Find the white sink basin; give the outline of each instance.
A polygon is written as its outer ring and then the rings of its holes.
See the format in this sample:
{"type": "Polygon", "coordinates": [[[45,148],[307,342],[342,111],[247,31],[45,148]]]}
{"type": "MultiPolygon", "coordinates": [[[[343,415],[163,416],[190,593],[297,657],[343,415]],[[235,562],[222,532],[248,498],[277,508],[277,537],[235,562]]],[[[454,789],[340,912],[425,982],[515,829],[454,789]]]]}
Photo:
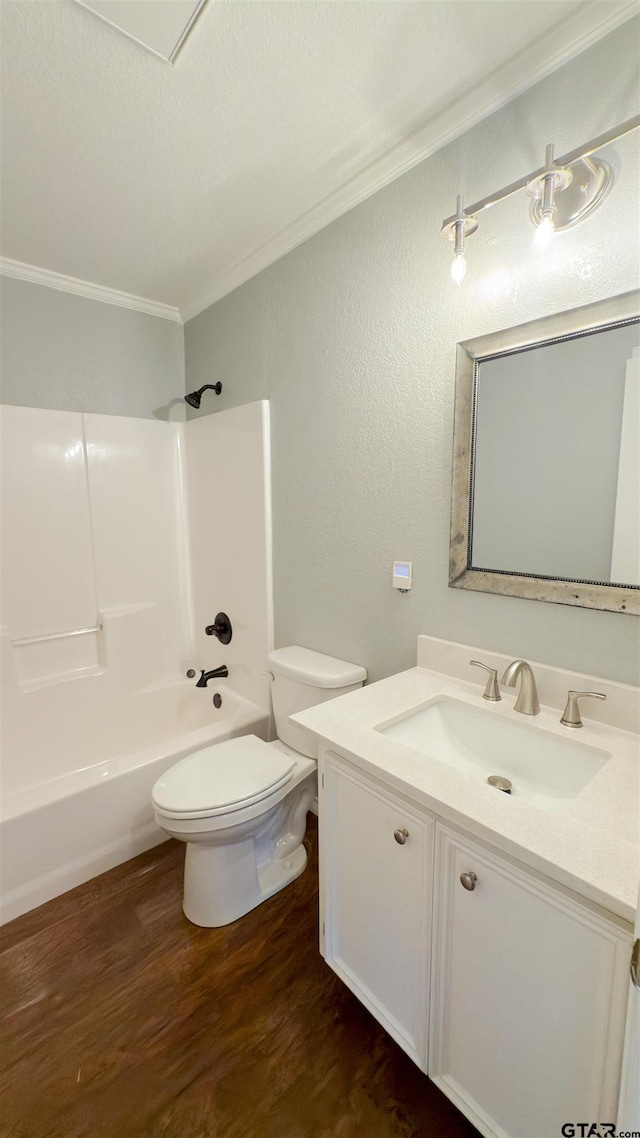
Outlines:
{"type": "Polygon", "coordinates": [[[554,812],[562,809],[581,792],[611,757],[609,753],[572,739],[563,739],[530,723],[516,724],[501,717],[498,709],[476,709],[463,702],[443,696],[397,720],[375,727],[381,733],[456,769],[466,772],[485,782],[489,776],[502,776],[512,783],[511,796],[544,810],[554,812]]]}

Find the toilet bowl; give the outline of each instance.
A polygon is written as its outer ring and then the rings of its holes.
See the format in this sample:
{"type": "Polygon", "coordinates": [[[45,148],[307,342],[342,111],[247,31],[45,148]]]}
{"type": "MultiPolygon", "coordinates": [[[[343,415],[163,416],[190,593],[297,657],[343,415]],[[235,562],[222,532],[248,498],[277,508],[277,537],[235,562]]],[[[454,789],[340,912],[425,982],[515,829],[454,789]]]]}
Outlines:
{"type": "Polygon", "coordinates": [[[317,766],[314,739],[288,719],[293,712],[361,687],[366,677],[364,668],[302,648],[290,647],[273,651],[268,658],[273,675],[272,695],[278,739],[270,744],[252,735],[231,739],[195,752],[172,767],[154,784],[152,800],[156,822],[167,834],[186,843],[183,910],[190,922],[205,927],[219,927],[238,919],[299,876],[306,867],[307,855],[303,844],[307,813],[317,792],[317,766]]]}

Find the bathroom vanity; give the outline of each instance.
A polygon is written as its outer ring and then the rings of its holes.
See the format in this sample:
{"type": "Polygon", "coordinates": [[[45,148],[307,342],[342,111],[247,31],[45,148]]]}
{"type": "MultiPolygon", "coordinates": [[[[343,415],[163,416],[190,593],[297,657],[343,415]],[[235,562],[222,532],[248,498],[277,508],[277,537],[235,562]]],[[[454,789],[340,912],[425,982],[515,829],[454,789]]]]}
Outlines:
{"type": "MultiPolygon", "coordinates": [[[[504,689],[500,703],[485,703],[478,682],[457,678],[474,655],[500,668],[503,657],[420,637],[432,668],[440,646],[439,672],[421,666],[294,717],[318,736],[321,891],[321,952],[327,962],[401,1046],[487,1138],[557,1138],[565,1122],[615,1122],[627,1000],[629,965],[637,890],[638,736],[590,719],[579,732],[560,725],[561,705],[547,706],[564,685],[578,688],[573,675],[533,665],[541,685],[542,712],[534,717],[515,713],[513,695],[504,689]],[[507,795],[486,782],[489,773],[509,776],[514,791],[507,795]]],[[[607,716],[632,725],[633,689],[601,682],[608,695],[607,716]]]]}

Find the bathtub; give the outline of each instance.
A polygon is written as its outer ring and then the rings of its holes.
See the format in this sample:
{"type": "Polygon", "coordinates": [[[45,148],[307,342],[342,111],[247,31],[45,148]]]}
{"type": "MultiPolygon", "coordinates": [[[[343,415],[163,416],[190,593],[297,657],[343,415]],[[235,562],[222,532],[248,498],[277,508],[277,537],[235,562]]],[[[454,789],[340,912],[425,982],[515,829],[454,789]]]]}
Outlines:
{"type": "MultiPolygon", "coordinates": [[[[133,732],[136,742],[131,753],[122,753],[6,794],[3,799],[0,826],[0,923],[4,923],[167,839],[154,820],[149,797],[155,781],[175,762],[201,748],[232,737],[253,733],[266,740],[269,736],[269,717],[264,711],[220,684],[215,687],[222,697],[222,706],[218,711],[206,700],[206,725],[202,724],[204,705],[192,688],[179,684],[153,693],[156,714],[148,718],[149,736],[157,741],[140,747],[139,733],[133,732]],[[159,721],[162,725],[162,738],[157,740],[159,721]]],[[[93,757],[101,752],[91,743],[93,757]]]]}

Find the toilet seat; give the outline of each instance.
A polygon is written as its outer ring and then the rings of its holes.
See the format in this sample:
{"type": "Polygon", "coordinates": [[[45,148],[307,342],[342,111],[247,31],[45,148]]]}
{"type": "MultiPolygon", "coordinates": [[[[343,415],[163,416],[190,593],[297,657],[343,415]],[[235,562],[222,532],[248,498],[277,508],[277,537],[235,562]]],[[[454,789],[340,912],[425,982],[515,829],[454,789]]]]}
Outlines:
{"type": "Polygon", "coordinates": [[[269,745],[255,736],[249,735],[221,742],[193,753],[173,766],[154,786],[152,795],[153,805],[160,814],[168,818],[183,819],[208,818],[232,813],[251,806],[273,795],[291,780],[295,766],[295,760],[291,755],[269,745]]]}

